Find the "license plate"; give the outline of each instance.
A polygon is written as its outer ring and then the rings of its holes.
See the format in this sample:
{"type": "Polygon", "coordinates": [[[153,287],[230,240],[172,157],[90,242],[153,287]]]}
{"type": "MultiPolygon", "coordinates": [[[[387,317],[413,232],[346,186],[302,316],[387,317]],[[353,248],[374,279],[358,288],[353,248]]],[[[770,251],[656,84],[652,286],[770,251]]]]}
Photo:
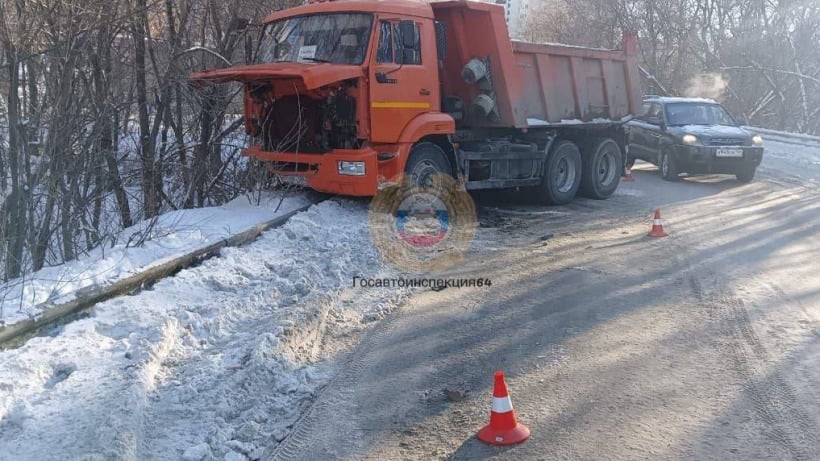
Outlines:
{"type": "Polygon", "coordinates": [[[718,148],[716,151],[716,157],[743,157],[743,149],[734,149],[718,148]]]}

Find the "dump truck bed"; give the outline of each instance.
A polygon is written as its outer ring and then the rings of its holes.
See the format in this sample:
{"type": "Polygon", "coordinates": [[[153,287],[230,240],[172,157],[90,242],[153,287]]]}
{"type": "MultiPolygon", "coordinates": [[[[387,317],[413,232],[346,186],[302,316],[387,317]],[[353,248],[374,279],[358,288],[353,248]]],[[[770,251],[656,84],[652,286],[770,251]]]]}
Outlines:
{"type": "Polygon", "coordinates": [[[553,44],[536,44],[510,40],[505,21],[503,6],[488,3],[448,1],[431,3],[436,20],[443,22],[447,30],[448,55],[445,59],[442,80],[444,94],[457,96],[469,103],[480,93],[475,85],[469,85],[461,78],[461,68],[472,58],[486,59],[489,63],[498,112],[495,120],[471,121],[471,126],[528,127],[596,123],[619,120],[637,113],[641,97],[637,61],[637,44],[634,36],[625,32],[621,50],[608,50],[553,44]]]}

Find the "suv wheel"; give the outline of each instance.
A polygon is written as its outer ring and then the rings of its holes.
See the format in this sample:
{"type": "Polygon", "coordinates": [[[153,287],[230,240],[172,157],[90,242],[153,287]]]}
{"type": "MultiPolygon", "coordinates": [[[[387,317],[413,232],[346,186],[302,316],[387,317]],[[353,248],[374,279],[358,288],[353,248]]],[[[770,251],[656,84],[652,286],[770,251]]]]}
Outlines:
{"type": "Polygon", "coordinates": [[[659,157],[659,168],[663,179],[669,181],[678,181],[680,172],[679,168],[676,161],[673,156],[669,155],[668,152],[662,151],[659,157]]]}

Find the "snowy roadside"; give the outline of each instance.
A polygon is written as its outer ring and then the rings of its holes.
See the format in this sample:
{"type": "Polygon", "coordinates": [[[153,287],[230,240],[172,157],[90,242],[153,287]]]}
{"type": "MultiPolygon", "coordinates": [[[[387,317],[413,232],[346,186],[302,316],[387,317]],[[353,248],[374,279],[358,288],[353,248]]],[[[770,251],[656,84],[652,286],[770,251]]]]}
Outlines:
{"type": "Polygon", "coordinates": [[[91,317],[71,323],[48,337],[33,338],[23,347],[0,354],[0,459],[28,460],[71,459],[258,459],[266,448],[284,438],[315,391],[333,372],[311,364],[327,330],[342,335],[372,318],[381,316],[400,302],[405,293],[393,289],[357,291],[352,302],[344,293],[354,276],[393,275],[381,263],[368,235],[366,205],[352,201],[326,201],[290,219],[284,226],[265,233],[251,245],[223,250],[223,255],[157,283],[152,289],[99,304],[91,317]]]}
{"type": "Polygon", "coordinates": [[[0,285],[0,321],[7,326],[38,315],[43,303],[55,304],[72,300],[80,289],[92,286],[104,286],[214,243],[308,204],[308,199],[301,195],[287,197],[280,202],[281,198],[272,194],[262,195],[259,206],[248,197],[241,197],[219,207],[175,211],[161,215],[155,222],[145,221],[123,231],[113,246],[109,243],[78,259],[59,266],[48,267],[19,279],[15,279],[0,285]]]}
{"type": "Polygon", "coordinates": [[[758,127],[749,127],[747,126],[742,128],[744,128],[762,135],[768,140],[774,140],[779,142],[795,144],[800,144],[808,146],[820,147],[820,137],[806,134],[774,130],[758,127]]]}
{"type": "Polygon", "coordinates": [[[766,169],[797,178],[813,180],[820,180],[820,145],[815,146],[807,145],[801,145],[779,141],[769,138],[764,138],[764,154],[762,166],[766,169]]]}

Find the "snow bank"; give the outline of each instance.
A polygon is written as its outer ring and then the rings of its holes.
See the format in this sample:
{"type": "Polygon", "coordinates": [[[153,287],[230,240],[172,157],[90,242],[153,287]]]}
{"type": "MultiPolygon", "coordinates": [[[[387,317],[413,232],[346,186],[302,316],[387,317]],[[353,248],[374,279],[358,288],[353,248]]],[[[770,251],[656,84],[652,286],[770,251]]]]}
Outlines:
{"type": "Polygon", "coordinates": [[[820,146],[798,145],[792,143],[776,141],[764,135],[764,154],[762,164],[763,169],[771,171],[775,177],[789,177],[805,181],[820,181],[820,146]]]}
{"type": "Polygon", "coordinates": [[[94,285],[106,285],[197,249],[202,248],[310,203],[304,196],[300,195],[285,198],[280,204],[280,198],[270,194],[262,197],[259,206],[245,196],[219,207],[175,211],[162,215],[155,221],[145,221],[122,232],[114,245],[96,249],[78,259],[59,266],[49,267],[19,279],[12,280],[0,286],[0,318],[7,326],[39,314],[41,303],[55,304],[73,299],[78,290],[94,285]],[[145,242],[136,246],[141,241],[145,242]]]}
{"type": "MultiPolygon", "coordinates": [[[[148,290],[99,304],[91,317],[73,322],[50,336],[34,338],[21,348],[0,353],[0,459],[29,460],[66,459],[258,459],[266,448],[283,439],[317,389],[326,381],[329,371],[311,364],[326,329],[336,331],[357,328],[367,319],[381,316],[402,300],[402,291],[350,288],[353,277],[394,276],[381,263],[368,235],[366,203],[346,201],[326,201],[290,219],[284,226],[264,233],[254,244],[224,250],[221,256],[161,281],[148,290]]],[[[231,214],[223,223],[236,221],[231,214]]]]}

